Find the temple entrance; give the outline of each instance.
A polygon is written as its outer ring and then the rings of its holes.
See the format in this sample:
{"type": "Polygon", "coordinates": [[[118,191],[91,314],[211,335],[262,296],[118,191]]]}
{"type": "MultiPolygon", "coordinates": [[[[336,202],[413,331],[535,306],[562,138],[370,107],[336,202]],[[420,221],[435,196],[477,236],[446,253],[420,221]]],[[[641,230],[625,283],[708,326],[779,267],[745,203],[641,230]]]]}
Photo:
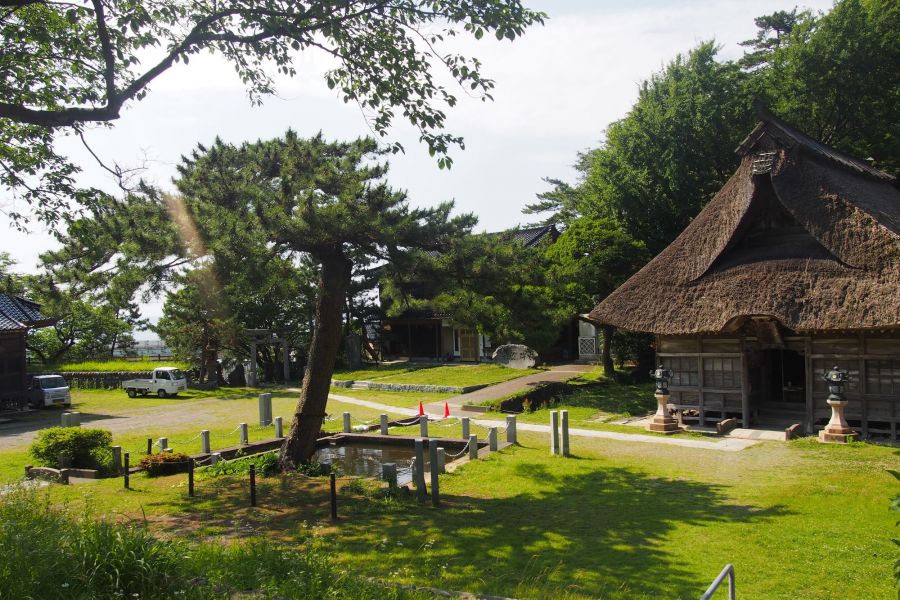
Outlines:
{"type": "Polygon", "coordinates": [[[803,421],[805,412],[806,392],[805,388],[806,376],[806,366],[803,354],[794,350],[783,348],[773,348],[750,353],[749,360],[750,391],[753,414],[753,421],[759,424],[783,424],[803,421]]]}

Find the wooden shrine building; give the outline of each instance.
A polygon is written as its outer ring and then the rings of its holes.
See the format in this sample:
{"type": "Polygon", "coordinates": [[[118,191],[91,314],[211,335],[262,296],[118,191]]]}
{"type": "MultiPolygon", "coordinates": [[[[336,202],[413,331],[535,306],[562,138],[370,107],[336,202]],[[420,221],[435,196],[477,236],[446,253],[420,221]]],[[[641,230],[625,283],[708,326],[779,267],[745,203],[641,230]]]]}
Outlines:
{"type": "Polygon", "coordinates": [[[809,434],[823,427],[831,413],[822,374],[834,365],[849,372],[847,419],[866,437],[887,435],[896,442],[900,408],[900,189],[897,178],[814,140],[768,114],[736,149],[742,160],[737,171],[690,225],[667,248],[589,313],[591,321],[656,335],[658,361],[673,371],[671,407],[702,424],[734,416],[745,426],[802,423],[809,434]]]}
{"type": "Polygon", "coordinates": [[[27,378],[25,338],[30,329],[53,324],[57,320],[44,317],[40,312],[40,305],[11,294],[0,293],[0,409],[22,409],[27,403],[27,378]]]}

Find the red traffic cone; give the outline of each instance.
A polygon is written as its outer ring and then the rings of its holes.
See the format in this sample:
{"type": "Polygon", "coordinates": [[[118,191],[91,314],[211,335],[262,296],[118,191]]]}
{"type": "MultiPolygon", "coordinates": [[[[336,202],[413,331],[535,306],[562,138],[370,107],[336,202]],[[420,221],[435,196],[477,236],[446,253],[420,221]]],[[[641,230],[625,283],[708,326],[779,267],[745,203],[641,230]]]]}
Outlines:
{"type": "Polygon", "coordinates": [[[419,416],[424,416],[425,414],[423,404],[420,400],[419,409],[419,416]]]}
{"type": "Polygon", "coordinates": [[[449,418],[450,416],[450,410],[448,402],[445,402],[444,413],[444,418],[449,418]]]}

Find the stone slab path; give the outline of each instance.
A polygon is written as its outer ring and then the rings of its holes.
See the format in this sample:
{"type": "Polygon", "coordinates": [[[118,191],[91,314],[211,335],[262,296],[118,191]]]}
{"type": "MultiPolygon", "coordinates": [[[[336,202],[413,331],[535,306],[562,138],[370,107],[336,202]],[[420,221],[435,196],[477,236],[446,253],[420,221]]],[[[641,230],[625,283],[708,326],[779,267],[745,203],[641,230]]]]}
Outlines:
{"type": "MultiPolygon", "coordinates": [[[[574,364],[555,366],[546,371],[514,379],[489,386],[473,392],[452,397],[446,400],[452,416],[471,416],[472,413],[460,410],[464,404],[479,404],[483,402],[501,398],[537,387],[546,383],[567,381],[596,368],[592,365],[574,364]]],[[[424,405],[427,413],[443,415],[444,401],[424,405]]]]}
{"type": "MultiPolygon", "coordinates": [[[[570,428],[569,432],[571,436],[599,439],[609,439],[627,442],[660,444],[665,445],[699,449],[733,452],[739,451],[756,444],[757,440],[737,439],[725,437],[716,441],[712,441],[674,437],[667,437],[593,430],[570,428]]],[[[329,397],[344,403],[357,405],[372,409],[410,416],[418,415],[418,409],[412,408],[401,408],[330,393],[329,397]]],[[[527,423],[517,423],[517,430],[550,434],[550,426],[527,423]]],[[[486,428],[491,427],[505,427],[505,422],[486,419],[470,418],[472,424],[486,428]]],[[[443,412],[433,413],[429,416],[436,417],[442,416],[443,412]]]]}

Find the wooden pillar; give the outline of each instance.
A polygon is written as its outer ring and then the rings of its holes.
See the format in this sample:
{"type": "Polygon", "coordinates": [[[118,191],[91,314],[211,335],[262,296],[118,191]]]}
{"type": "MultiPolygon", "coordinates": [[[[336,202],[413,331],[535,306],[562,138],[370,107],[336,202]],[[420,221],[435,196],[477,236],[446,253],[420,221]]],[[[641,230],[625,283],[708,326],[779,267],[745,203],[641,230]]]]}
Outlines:
{"type": "Polygon", "coordinates": [[[866,350],[864,332],[859,332],[859,378],[858,387],[860,400],[861,416],[861,435],[862,439],[868,438],[868,410],[866,380],[866,361],[864,357],[866,350]]]}
{"type": "Polygon", "coordinates": [[[750,428],[750,392],[749,369],[749,358],[748,353],[742,342],[741,345],[741,399],[742,421],[742,427],[746,428],[750,428]]]}
{"type": "Polygon", "coordinates": [[[699,424],[701,427],[705,427],[706,423],[704,401],[704,360],[702,354],[703,347],[701,339],[700,352],[697,356],[698,376],[698,400],[699,424]]]}
{"type": "Polygon", "coordinates": [[[814,433],[814,407],[813,384],[812,342],[811,337],[807,336],[804,341],[805,380],[806,402],[806,433],[810,435],[814,433]]]}

